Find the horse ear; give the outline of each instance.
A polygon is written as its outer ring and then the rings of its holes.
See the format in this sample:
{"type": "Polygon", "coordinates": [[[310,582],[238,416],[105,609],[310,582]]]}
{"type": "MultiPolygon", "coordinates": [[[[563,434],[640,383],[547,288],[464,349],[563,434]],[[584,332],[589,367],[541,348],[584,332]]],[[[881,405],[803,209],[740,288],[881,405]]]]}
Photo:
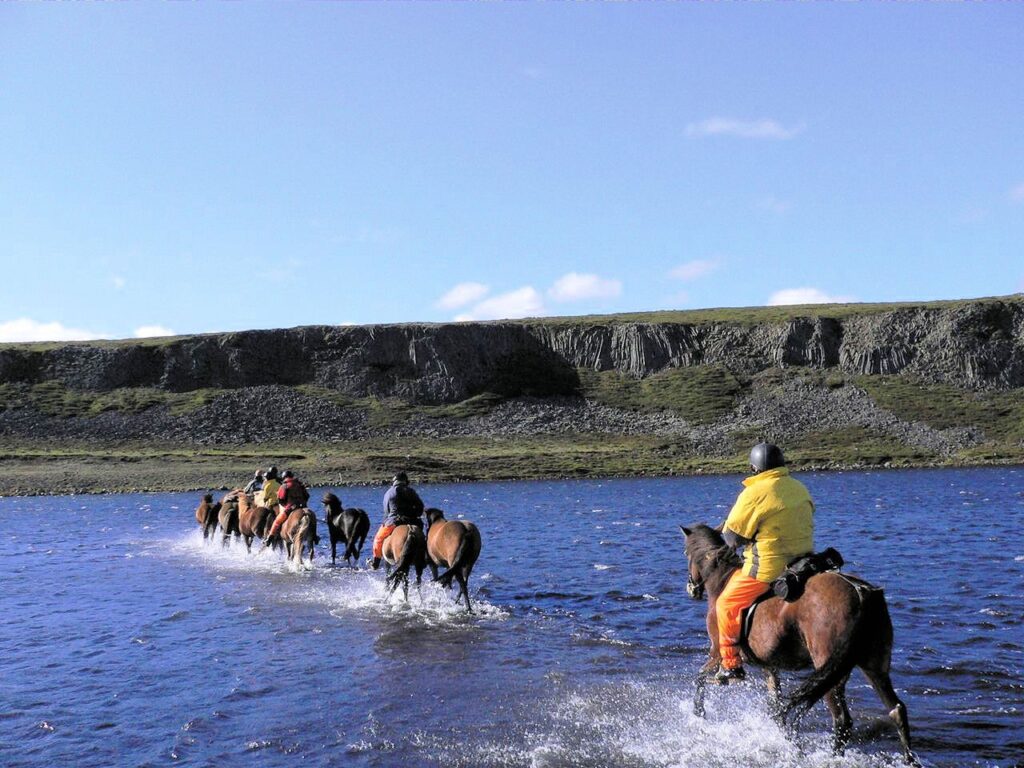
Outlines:
{"type": "Polygon", "coordinates": [[[679,527],[685,537],[691,535],[692,531],[684,526],[680,525],[679,527]]]}

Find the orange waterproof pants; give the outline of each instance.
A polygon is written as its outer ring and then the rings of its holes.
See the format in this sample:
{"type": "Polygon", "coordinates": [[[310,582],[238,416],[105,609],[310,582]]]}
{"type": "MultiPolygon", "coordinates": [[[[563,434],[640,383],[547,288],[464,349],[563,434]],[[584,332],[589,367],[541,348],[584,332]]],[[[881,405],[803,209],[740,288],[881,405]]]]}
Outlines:
{"type": "Polygon", "coordinates": [[[289,515],[290,510],[281,508],[273,523],[267,538],[272,537],[277,534],[280,528],[287,519],[289,515]]]}
{"type": "Polygon", "coordinates": [[[383,554],[383,545],[388,536],[390,536],[397,526],[391,525],[382,525],[374,537],[372,553],[374,558],[380,558],[383,554]]]}
{"type": "Polygon", "coordinates": [[[730,579],[725,588],[716,601],[716,609],[722,667],[729,670],[742,665],[739,646],[741,630],[741,612],[752,604],[754,600],[770,588],[770,584],[750,577],[737,570],[730,579]]]}

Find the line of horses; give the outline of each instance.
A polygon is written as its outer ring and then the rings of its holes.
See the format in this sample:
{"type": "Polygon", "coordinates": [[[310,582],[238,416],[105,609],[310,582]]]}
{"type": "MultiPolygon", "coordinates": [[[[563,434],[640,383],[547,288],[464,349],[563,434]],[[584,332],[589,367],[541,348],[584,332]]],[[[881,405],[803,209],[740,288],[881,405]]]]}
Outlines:
{"type": "MultiPolygon", "coordinates": [[[[399,525],[384,542],[383,559],[387,567],[386,587],[388,598],[401,586],[408,602],[409,570],[415,570],[417,590],[421,583],[423,571],[429,567],[434,580],[449,590],[456,581],[460,587],[455,603],[465,602],[466,611],[473,613],[468,586],[469,578],[483,546],[479,530],[471,521],[445,519],[442,509],[430,508],[425,511],[428,526],[426,532],[418,525],[399,525]],[[439,574],[439,566],[448,569],[439,574]]],[[[229,492],[217,503],[208,493],[198,507],[195,515],[205,540],[212,540],[219,529],[225,546],[235,537],[242,538],[249,553],[254,540],[265,540],[277,515],[274,510],[256,504],[253,495],[236,488],[229,492]]],[[[344,544],[342,557],[348,565],[357,566],[370,526],[369,515],[360,508],[345,508],[335,494],[328,492],[322,498],[331,546],[332,564],[336,564],[338,543],[344,544]]],[[[271,544],[274,549],[287,549],[287,557],[298,567],[307,552],[311,564],[319,541],[316,516],[312,509],[304,507],[291,510],[271,544]]]]}
{"type": "MultiPolygon", "coordinates": [[[[883,591],[856,577],[834,571],[810,577],[802,597],[790,603],[773,596],[760,604],[742,641],[744,658],[764,669],[776,720],[785,727],[792,715],[798,719],[823,697],[834,722],[833,750],[840,755],[852,735],[852,720],[846,703],[845,686],[854,667],[860,668],[880,697],[895,724],[907,763],[920,765],[912,749],[907,709],[896,693],[890,678],[893,630],[883,591]],[[811,675],[785,700],[780,692],[778,671],[811,668],[811,675]]],[[[408,601],[409,572],[414,569],[418,589],[424,569],[430,567],[434,579],[449,589],[456,580],[460,588],[456,603],[464,599],[466,610],[472,612],[467,582],[481,551],[480,532],[472,522],[446,519],[441,509],[426,509],[427,531],[416,525],[399,525],[384,542],[383,557],[388,566],[387,597],[401,585],[408,601]],[[448,569],[439,575],[439,565],[448,569]]],[[[717,598],[741,563],[738,554],[723,541],[720,531],[702,524],[683,529],[688,567],[687,591],[697,599],[708,598],[707,625],[711,643],[708,659],[697,676],[693,712],[703,717],[705,689],[720,661],[715,608],[717,598]]],[[[270,509],[256,506],[252,496],[235,489],[216,505],[208,494],[195,513],[205,538],[211,538],[219,527],[226,544],[232,535],[241,537],[250,551],[253,540],[266,537],[275,516],[270,509]]],[[[345,545],[342,556],[347,563],[357,563],[371,524],[365,510],[344,507],[336,495],[327,492],[322,499],[335,564],[338,542],[345,545]]],[[[311,509],[294,509],[281,529],[280,543],[297,565],[307,550],[312,561],[317,537],[317,520],[311,509]]]]}

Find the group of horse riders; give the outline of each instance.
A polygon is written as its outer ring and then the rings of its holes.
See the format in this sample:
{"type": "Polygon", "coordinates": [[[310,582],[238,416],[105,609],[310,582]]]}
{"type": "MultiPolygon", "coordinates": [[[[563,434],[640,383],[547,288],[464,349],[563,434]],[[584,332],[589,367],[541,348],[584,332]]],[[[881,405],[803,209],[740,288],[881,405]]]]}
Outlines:
{"type": "MultiPolygon", "coordinates": [[[[743,613],[770,588],[792,560],[813,550],[814,506],[807,488],[789,474],[781,448],[771,443],[758,443],[750,452],[750,467],[754,474],[743,481],[744,486],[721,528],[726,543],[735,549],[745,548],[743,566],[732,575],[716,601],[717,643],[721,660],[715,679],[721,684],[741,680],[745,677],[741,653],[741,621],[743,613]]],[[[265,546],[272,546],[291,511],[307,507],[310,496],[304,484],[288,469],[279,475],[276,465],[258,472],[241,492],[252,495],[255,505],[277,513],[263,539],[265,546]]],[[[376,570],[381,564],[385,542],[397,527],[406,525],[423,530],[425,505],[404,472],[397,472],[383,498],[383,520],[373,539],[371,567],[376,570]]]]}
{"type": "MultiPolygon", "coordinates": [[[[780,447],[763,441],[752,448],[748,461],[753,474],[742,481],[744,486],[723,523],[716,530],[703,525],[684,530],[689,567],[687,590],[695,598],[703,597],[707,583],[709,600],[708,629],[711,642],[710,660],[698,678],[695,712],[702,715],[704,675],[723,685],[745,679],[743,657],[752,653],[767,669],[772,690],[779,690],[774,665],[764,658],[782,653],[778,638],[744,637],[743,619],[772,589],[773,583],[798,559],[814,552],[814,504],[806,487],[790,475],[780,447]]],[[[874,646],[854,650],[848,643],[844,654],[834,655],[813,674],[798,691],[789,707],[808,706],[826,693],[834,722],[836,751],[841,751],[850,735],[850,718],[842,688],[853,665],[861,667],[887,706],[898,728],[907,761],[915,764],[905,706],[894,691],[888,674],[893,629],[880,590],[855,577],[839,574],[815,587],[817,602],[834,603],[835,613],[825,629],[833,634],[847,632],[854,621],[873,622],[874,646]],[[860,609],[848,608],[859,602],[860,609]]],[[[391,594],[401,579],[408,591],[408,568],[415,566],[418,584],[421,572],[428,565],[444,587],[457,578],[468,610],[472,611],[466,582],[480,551],[480,535],[473,523],[445,520],[441,510],[427,509],[403,472],[396,473],[383,499],[384,518],[373,540],[371,567],[376,570],[384,559],[398,570],[387,577],[391,594]],[[425,537],[423,530],[425,512],[431,529],[425,537]],[[449,571],[438,578],[438,564],[447,566],[449,571]]],[[[263,541],[271,546],[290,511],[307,506],[310,494],[290,470],[279,477],[276,466],[257,474],[242,493],[254,495],[255,504],[278,512],[263,541]]],[[[370,523],[363,510],[343,509],[337,497],[328,492],[322,501],[328,507],[333,549],[336,533],[334,519],[350,516],[351,530],[359,530],[358,548],[362,548],[370,523]]],[[[806,665],[808,649],[800,616],[795,614],[777,627],[782,634],[794,631],[786,622],[798,626],[804,651],[786,662],[806,665]]],[[[773,612],[776,625],[784,616],[785,608],[773,612]]],[[[196,515],[203,526],[202,504],[196,515]]],[[[348,560],[352,538],[345,551],[348,560]]],[[[207,494],[204,505],[213,500],[207,494]]]]}
{"type": "MultiPolygon", "coordinates": [[[[390,594],[401,584],[408,593],[408,572],[414,568],[419,585],[423,569],[429,567],[435,579],[447,588],[457,581],[460,589],[457,602],[465,601],[466,609],[472,611],[467,582],[481,548],[480,533],[473,523],[462,520],[447,520],[440,509],[427,509],[404,472],[397,472],[383,498],[383,521],[374,537],[369,565],[376,571],[385,559],[389,567],[388,586],[390,594]],[[449,569],[439,575],[438,565],[449,569]],[[425,517],[430,532],[424,532],[425,517]]],[[[313,547],[318,541],[315,515],[308,507],[310,495],[303,483],[290,470],[279,474],[276,466],[258,472],[246,486],[229,492],[220,503],[214,504],[212,494],[206,494],[195,514],[206,539],[219,522],[226,542],[232,533],[241,536],[248,550],[253,540],[262,539],[266,548],[285,544],[296,563],[301,559],[304,546],[312,558],[313,547]]],[[[363,510],[343,507],[336,494],[326,492],[322,499],[331,540],[332,562],[337,560],[337,543],[345,542],[343,557],[349,563],[354,556],[356,563],[369,529],[369,518],[363,510]]]]}
{"type": "MultiPolygon", "coordinates": [[[[253,495],[255,505],[279,512],[263,540],[265,546],[271,546],[275,541],[281,526],[293,509],[306,508],[310,495],[304,484],[288,469],[279,476],[277,466],[272,466],[265,472],[257,471],[252,480],[243,488],[243,493],[253,495]]],[[[400,472],[395,475],[383,501],[384,519],[374,538],[371,565],[375,571],[380,566],[384,542],[398,525],[413,525],[423,529],[424,504],[418,494],[411,486],[406,472],[400,472]]]]}

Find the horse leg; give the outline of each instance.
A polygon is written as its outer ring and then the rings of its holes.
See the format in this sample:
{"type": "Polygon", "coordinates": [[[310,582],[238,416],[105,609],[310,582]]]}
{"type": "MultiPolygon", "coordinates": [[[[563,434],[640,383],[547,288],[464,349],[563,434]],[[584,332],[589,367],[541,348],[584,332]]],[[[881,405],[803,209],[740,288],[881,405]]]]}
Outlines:
{"type": "Polygon", "coordinates": [[[773,719],[780,727],[784,725],[782,714],[784,707],[781,697],[781,687],[778,672],[775,668],[765,666],[764,671],[769,697],[769,708],[773,719]]]}
{"type": "Polygon", "coordinates": [[[398,586],[398,580],[400,577],[400,571],[396,571],[392,572],[389,565],[388,568],[385,579],[386,592],[385,601],[389,600],[396,590],[398,586]]]}
{"type": "Polygon", "coordinates": [[[707,679],[714,674],[717,670],[720,660],[717,654],[712,654],[708,660],[701,668],[696,678],[696,685],[694,703],[694,714],[699,717],[705,717],[705,696],[707,679]]]}
{"type": "Polygon", "coordinates": [[[843,755],[852,733],[852,722],[845,695],[845,688],[848,677],[839,682],[825,694],[825,702],[832,718],[834,731],[833,736],[833,750],[836,755],[843,755]]]}
{"type": "Polygon", "coordinates": [[[431,559],[427,558],[426,562],[431,571],[433,581],[438,581],[438,568],[436,563],[431,559]]]}
{"type": "Polygon", "coordinates": [[[336,556],[337,558],[336,550],[337,542],[336,538],[332,535],[331,538],[332,560],[332,565],[336,564],[336,556]]]}
{"type": "Polygon", "coordinates": [[[247,553],[251,553],[251,545],[254,537],[247,535],[243,537],[247,548],[247,553]]]}
{"type": "Polygon", "coordinates": [[[460,596],[465,595],[466,608],[467,612],[471,614],[474,612],[471,606],[470,598],[468,590],[468,580],[461,570],[456,575],[456,579],[458,580],[460,587],[460,596]]]}
{"type": "Polygon", "coordinates": [[[897,695],[893,687],[887,670],[882,670],[869,667],[860,667],[866,676],[887,709],[890,717],[896,725],[903,749],[904,757],[908,764],[915,766],[921,765],[912,751],[909,723],[906,707],[897,695]]]}

